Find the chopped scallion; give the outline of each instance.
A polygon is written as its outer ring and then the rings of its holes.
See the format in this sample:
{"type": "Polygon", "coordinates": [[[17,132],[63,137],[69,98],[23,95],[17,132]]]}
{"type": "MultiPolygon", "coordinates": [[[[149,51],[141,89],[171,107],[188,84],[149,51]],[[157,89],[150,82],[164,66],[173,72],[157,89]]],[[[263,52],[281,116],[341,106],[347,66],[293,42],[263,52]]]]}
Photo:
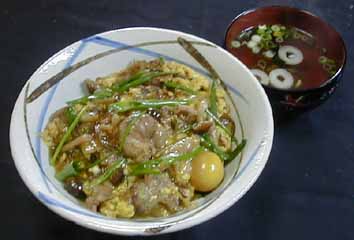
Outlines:
{"type": "Polygon", "coordinates": [[[56,148],[54,153],[50,161],[51,165],[54,165],[64,145],[71,135],[77,124],[78,124],[81,117],[86,110],[88,106],[84,106],[76,116],[75,118],[69,126],[67,130],[60,141],[56,148]]]}

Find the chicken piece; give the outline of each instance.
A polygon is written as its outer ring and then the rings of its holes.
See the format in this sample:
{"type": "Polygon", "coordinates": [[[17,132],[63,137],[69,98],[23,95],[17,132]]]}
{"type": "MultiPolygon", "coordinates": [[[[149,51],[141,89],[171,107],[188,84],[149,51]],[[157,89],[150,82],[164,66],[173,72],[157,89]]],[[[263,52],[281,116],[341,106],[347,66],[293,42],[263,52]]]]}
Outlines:
{"type": "Polygon", "coordinates": [[[154,145],[156,149],[160,149],[164,146],[165,146],[167,140],[172,133],[171,129],[168,129],[163,127],[159,124],[157,125],[159,125],[156,131],[153,135],[153,136],[152,140],[154,145]]]}
{"type": "MultiPolygon", "coordinates": [[[[156,151],[164,146],[167,139],[170,133],[167,129],[161,126],[154,118],[149,115],[144,115],[136,122],[126,139],[123,149],[124,154],[136,162],[142,162],[148,160],[156,151]]],[[[124,133],[126,128],[131,120],[129,117],[123,120],[119,126],[119,130],[120,138],[124,133]]]]}
{"type": "MultiPolygon", "coordinates": [[[[181,186],[185,186],[189,182],[191,175],[191,169],[192,171],[191,162],[189,161],[178,161],[172,165],[168,170],[171,175],[174,179],[177,185],[181,186]]],[[[190,152],[194,149],[199,146],[200,142],[199,138],[195,135],[190,136],[192,137],[188,137],[184,138],[167,148],[162,155],[168,154],[171,153],[184,154],[190,152]]]]}
{"type": "Polygon", "coordinates": [[[181,105],[176,108],[176,114],[184,120],[189,123],[193,123],[197,120],[198,116],[198,111],[196,111],[193,107],[184,105],[181,105]]]}
{"type": "Polygon", "coordinates": [[[173,108],[167,106],[163,106],[160,110],[159,119],[162,125],[167,127],[170,128],[172,127],[173,115],[173,108]]]}
{"type": "Polygon", "coordinates": [[[93,211],[97,212],[99,205],[103,202],[111,198],[112,194],[113,187],[111,183],[108,181],[106,181],[106,182],[100,185],[94,186],[90,194],[89,193],[89,197],[87,197],[85,203],[87,207],[93,211]]]}
{"type": "Polygon", "coordinates": [[[172,167],[168,169],[171,176],[173,176],[175,183],[179,186],[185,186],[188,184],[191,177],[192,166],[191,165],[191,161],[177,161],[176,163],[172,165],[172,167]]]}
{"type": "Polygon", "coordinates": [[[63,152],[70,150],[71,150],[77,146],[78,146],[91,141],[92,140],[92,136],[89,134],[84,134],[80,136],[65,144],[62,149],[63,152]]]}
{"type": "Polygon", "coordinates": [[[174,212],[178,211],[180,201],[179,196],[178,188],[171,180],[167,173],[156,175],[146,175],[143,181],[136,182],[132,187],[132,191],[133,197],[132,196],[133,203],[137,212],[141,214],[148,214],[155,209],[161,204],[166,207],[169,211],[174,212]]]}
{"type": "Polygon", "coordinates": [[[189,207],[191,204],[192,200],[195,195],[195,191],[193,186],[190,184],[185,185],[187,186],[179,187],[179,191],[181,194],[181,202],[185,207],[189,207]]]}
{"type": "Polygon", "coordinates": [[[198,147],[200,143],[200,139],[196,135],[192,135],[192,136],[184,138],[171,145],[168,146],[161,154],[161,155],[165,155],[171,153],[184,154],[189,152],[198,147]]]}

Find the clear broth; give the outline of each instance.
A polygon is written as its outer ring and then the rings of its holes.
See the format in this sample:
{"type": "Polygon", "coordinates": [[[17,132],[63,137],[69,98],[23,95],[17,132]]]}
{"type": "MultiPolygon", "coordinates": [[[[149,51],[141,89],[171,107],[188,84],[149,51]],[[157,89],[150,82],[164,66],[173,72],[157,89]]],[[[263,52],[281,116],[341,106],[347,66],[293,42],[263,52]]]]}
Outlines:
{"type": "MultiPolygon", "coordinates": [[[[294,84],[290,89],[309,89],[318,87],[322,85],[338,71],[338,64],[334,65],[330,67],[325,64],[321,64],[319,60],[321,56],[326,57],[332,61],[325,46],[310,34],[300,29],[298,29],[287,26],[293,33],[297,32],[297,38],[292,34],[280,44],[279,42],[279,46],[291,45],[297,48],[303,53],[303,60],[300,64],[294,65],[288,65],[283,62],[277,57],[278,53],[278,47],[274,51],[276,54],[274,58],[268,58],[263,55],[263,51],[256,54],[244,44],[237,48],[232,48],[233,54],[240,59],[251,69],[259,69],[269,74],[272,69],[279,68],[284,68],[290,72],[294,79],[294,84]],[[259,63],[260,61],[264,63],[265,67],[262,69],[259,63]]],[[[243,39],[239,37],[235,40],[242,42],[249,41],[256,28],[251,28],[242,32],[239,36],[249,36],[243,39]]],[[[272,87],[276,86],[270,85],[272,87]]]]}

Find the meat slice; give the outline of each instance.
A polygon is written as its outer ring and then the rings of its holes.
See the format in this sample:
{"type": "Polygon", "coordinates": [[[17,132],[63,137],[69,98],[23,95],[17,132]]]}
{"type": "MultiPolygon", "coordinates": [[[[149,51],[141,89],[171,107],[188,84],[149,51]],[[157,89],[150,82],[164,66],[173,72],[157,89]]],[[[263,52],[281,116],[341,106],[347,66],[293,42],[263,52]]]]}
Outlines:
{"type": "Polygon", "coordinates": [[[157,132],[154,132],[152,140],[154,145],[156,149],[161,149],[164,145],[165,147],[166,141],[168,138],[172,133],[171,129],[170,129],[163,127],[159,124],[158,123],[158,127],[156,131],[157,132]]]}
{"type": "MultiPolygon", "coordinates": [[[[191,166],[191,161],[178,161],[172,165],[168,170],[168,171],[173,178],[174,178],[175,182],[178,186],[185,186],[189,181],[190,180],[192,167],[191,166]]],[[[199,146],[200,142],[199,138],[195,135],[190,136],[192,137],[188,137],[181,140],[167,148],[164,154],[173,153],[184,154],[190,152],[199,146]]]]}
{"type": "Polygon", "coordinates": [[[168,170],[172,177],[173,176],[175,183],[179,186],[184,186],[188,185],[189,181],[191,177],[191,173],[192,169],[191,161],[177,161],[172,167],[168,169],[168,170]]]}
{"type": "Polygon", "coordinates": [[[200,143],[200,139],[196,135],[192,135],[192,136],[184,138],[180,140],[173,144],[169,145],[169,147],[167,147],[161,155],[163,155],[171,153],[184,154],[189,152],[193,150],[197,147],[198,147],[200,143]]]}
{"type": "Polygon", "coordinates": [[[201,99],[198,103],[197,107],[198,111],[198,113],[197,122],[201,122],[205,120],[206,112],[206,111],[208,108],[208,100],[204,99],[201,99]]]}
{"type": "Polygon", "coordinates": [[[184,105],[181,105],[176,108],[176,114],[182,118],[185,121],[189,123],[192,123],[196,121],[198,117],[198,113],[193,107],[184,105]]]}
{"type": "Polygon", "coordinates": [[[178,211],[180,198],[179,200],[178,188],[171,180],[167,173],[156,175],[145,175],[144,181],[140,181],[135,183],[132,188],[132,193],[133,195],[132,200],[137,212],[141,214],[149,214],[153,210],[162,205],[172,212],[178,211]]]}
{"type": "Polygon", "coordinates": [[[163,106],[160,110],[159,120],[163,126],[168,126],[166,127],[170,128],[172,127],[173,115],[173,108],[168,106],[163,106]]]}
{"type": "Polygon", "coordinates": [[[97,211],[100,204],[105,201],[111,198],[112,196],[113,187],[111,183],[107,181],[107,182],[104,183],[100,185],[93,187],[91,195],[87,198],[86,199],[85,203],[87,207],[93,211],[97,211]]]}
{"type": "Polygon", "coordinates": [[[63,146],[62,151],[66,151],[71,150],[77,146],[81,145],[88,142],[92,140],[92,136],[89,134],[84,134],[67,143],[63,146]]]}
{"type": "MultiPolygon", "coordinates": [[[[158,123],[158,121],[149,115],[145,114],[135,124],[129,135],[127,137],[125,143],[123,147],[123,152],[127,157],[132,158],[133,161],[138,162],[142,162],[150,159],[153,154],[158,150],[163,147],[169,135],[169,131],[158,123]]],[[[120,138],[122,137],[131,120],[130,116],[120,123],[119,132],[120,138]]]]}

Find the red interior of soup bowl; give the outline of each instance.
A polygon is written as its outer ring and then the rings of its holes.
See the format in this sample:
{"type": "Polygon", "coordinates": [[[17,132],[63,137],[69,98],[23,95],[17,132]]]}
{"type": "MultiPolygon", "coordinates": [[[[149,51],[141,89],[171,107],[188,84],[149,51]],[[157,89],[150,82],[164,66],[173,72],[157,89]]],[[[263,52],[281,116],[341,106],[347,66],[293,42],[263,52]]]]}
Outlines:
{"type": "MultiPolygon", "coordinates": [[[[316,40],[319,46],[326,46],[327,53],[339,66],[337,73],[329,79],[325,79],[325,81],[318,81],[318,72],[315,68],[307,71],[311,71],[311,78],[314,82],[310,84],[308,89],[315,88],[325,85],[337,76],[341,71],[345,63],[346,55],[345,45],[341,37],[335,29],[318,17],[306,11],[294,8],[283,6],[270,6],[247,11],[236,17],[229,26],[225,38],[225,45],[226,49],[241,60],[245,64],[250,67],[252,66],[252,60],[249,54],[244,54],[245,51],[240,51],[237,49],[231,47],[231,43],[244,30],[264,24],[270,25],[277,24],[281,24],[287,26],[291,26],[305,31],[311,34],[316,40]]],[[[298,90],[289,90],[293,92],[298,90]]],[[[268,86],[267,86],[269,88],[273,88],[268,86]]]]}

